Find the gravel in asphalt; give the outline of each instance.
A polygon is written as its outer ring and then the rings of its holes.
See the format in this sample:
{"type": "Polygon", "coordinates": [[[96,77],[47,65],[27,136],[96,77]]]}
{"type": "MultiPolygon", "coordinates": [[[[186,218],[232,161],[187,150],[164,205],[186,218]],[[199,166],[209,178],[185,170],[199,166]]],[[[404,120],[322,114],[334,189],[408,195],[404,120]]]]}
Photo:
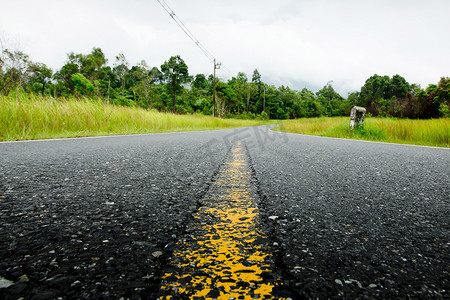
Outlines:
{"type": "Polygon", "coordinates": [[[187,227],[204,204],[202,203],[235,141],[239,140],[248,150],[248,161],[256,191],[262,231],[267,238],[274,263],[273,274],[283,282],[283,288],[274,287],[274,297],[295,299],[312,298],[360,299],[375,298],[449,298],[450,237],[449,222],[450,150],[333,139],[269,132],[266,127],[219,131],[12,143],[0,143],[0,299],[72,299],[157,299],[161,280],[179,241],[186,237],[187,227]]]}
{"type": "Polygon", "coordinates": [[[248,155],[243,143],[237,141],[233,146],[227,159],[218,172],[204,197],[201,201],[201,206],[190,223],[181,241],[176,245],[168,267],[163,277],[163,284],[161,290],[163,296],[159,299],[170,299],[174,297],[197,299],[211,298],[224,299],[268,299],[273,295],[274,289],[277,285],[282,285],[280,278],[271,271],[275,268],[270,249],[270,241],[261,230],[260,203],[254,179],[248,164],[248,155]]]}
{"type": "Polygon", "coordinates": [[[448,298],[450,286],[450,190],[450,149],[441,149],[391,144],[373,143],[288,134],[285,142],[266,142],[263,147],[255,147],[251,150],[252,164],[258,179],[267,222],[272,225],[270,236],[280,245],[279,252],[280,264],[286,283],[298,297],[359,299],[370,298],[388,299],[397,298],[448,298]]]}
{"type": "Polygon", "coordinates": [[[160,282],[160,270],[170,255],[171,245],[177,242],[219,166],[225,158],[227,150],[208,133],[189,133],[118,137],[0,144],[0,277],[17,283],[7,288],[0,288],[0,298],[50,299],[59,297],[89,299],[146,298],[155,300],[160,282]]]}

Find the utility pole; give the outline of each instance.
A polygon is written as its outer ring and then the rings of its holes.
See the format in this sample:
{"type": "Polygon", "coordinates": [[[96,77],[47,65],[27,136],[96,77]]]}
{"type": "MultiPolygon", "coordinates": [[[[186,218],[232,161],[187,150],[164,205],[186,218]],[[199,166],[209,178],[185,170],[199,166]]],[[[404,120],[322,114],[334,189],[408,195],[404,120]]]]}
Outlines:
{"type": "Polygon", "coordinates": [[[220,69],[221,63],[216,63],[216,59],[214,57],[214,68],[213,91],[213,105],[212,116],[215,117],[216,101],[216,69],[220,69]]]}

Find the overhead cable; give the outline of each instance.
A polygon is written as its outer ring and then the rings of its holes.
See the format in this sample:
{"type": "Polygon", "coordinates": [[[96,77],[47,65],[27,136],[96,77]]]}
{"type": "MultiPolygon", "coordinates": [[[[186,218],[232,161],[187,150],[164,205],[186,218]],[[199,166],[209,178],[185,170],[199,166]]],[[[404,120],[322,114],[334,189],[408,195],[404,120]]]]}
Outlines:
{"type": "Polygon", "coordinates": [[[177,16],[174,12],[164,0],[157,0],[158,2],[164,9],[169,15],[183,31],[199,48],[209,60],[213,61],[214,60],[214,56],[205,48],[193,34],[184,24],[177,16]]]}
{"type": "MultiPolygon", "coordinates": [[[[178,17],[165,1],[166,0],[157,0],[158,2],[169,15],[175,22],[183,31],[197,46],[209,60],[213,62],[215,57],[204,47],[194,35],[185,25],[178,17]]],[[[227,67],[223,65],[224,69],[225,73],[226,73],[231,77],[233,77],[231,70],[227,67]]]]}

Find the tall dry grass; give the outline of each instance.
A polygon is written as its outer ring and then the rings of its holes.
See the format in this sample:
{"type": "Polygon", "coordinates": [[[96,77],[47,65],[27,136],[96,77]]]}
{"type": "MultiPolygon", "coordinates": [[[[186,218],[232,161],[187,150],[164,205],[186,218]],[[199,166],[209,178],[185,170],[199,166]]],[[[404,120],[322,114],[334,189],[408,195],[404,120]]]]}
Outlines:
{"type": "Polygon", "coordinates": [[[0,141],[56,138],[90,136],[132,134],[183,131],[206,130],[250,126],[263,124],[259,121],[222,119],[199,115],[178,115],[128,107],[116,106],[103,103],[99,100],[86,98],[55,98],[19,93],[12,93],[7,96],[0,95],[0,141]]]}
{"type": "Polygon", "coordinates": [[[366,118],[364,126],[354,130],[349,129],[349,117],[337,117],[335,118],[323,118],[303,119],[288,121],[277,129],[281,131],[304,134],[344,138],[368,140],[377,141],[431,146],[442,147],[450,147],[450,119],[446,118],[439,119],[425,120],[398,119],[390,118],[366,118]]]}

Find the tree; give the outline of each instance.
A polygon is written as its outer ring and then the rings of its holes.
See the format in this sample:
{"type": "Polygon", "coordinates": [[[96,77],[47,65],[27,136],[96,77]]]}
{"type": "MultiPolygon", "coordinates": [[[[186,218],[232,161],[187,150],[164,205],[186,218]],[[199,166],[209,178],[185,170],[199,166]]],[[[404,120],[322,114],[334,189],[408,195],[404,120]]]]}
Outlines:
{"type": "Polygon", "coordinates": [[[125,85],[126,77],[128,73],[129,69],[129,64],[125,57],[125,55],[121,53],[119,53],[116,57],[116,59],[113,70],[116,74],[119,79],[121,83],[122,92],[122,96],[124,96],[125,90],[125,85]]]}
{"type": "Polygon", "coordinates": [[[424,93],[418,96],[422,98],[422,101],[425,105],[422,116],[420,117],[429,118],[435,118],[440,116],[444,116],[448,115],[448,109],[450,102],[450,77],[442,77],[437,85],[435,84],[430,84],[424,93]]]}
{"type": "Polygon", "coordinates": [[[67,62],[59,71],[54,74],[54,78],[58,81],[58,90],[60,94],[66,95],[73,94],[74,92],[74,85],[72,79],[72,75],[79,73],[79,66],[76,64],[71,62],[67,62]]]}
{"type": "Polygon", "coordinates": [[[254,82],[258,85],[259,84],[261,84],[261,76],[258,70],[256,69],[255,69],[252,76],[252,82],[254,82]]]}
{"type": "Polygon", "coordinates": [[[298,97],[297,93],[293,90],[292,90],[287,86],[282,85],[278,89],[278,96],[281,101],[281,103],[280,107],[277,111],[278,118],[290,118],[293,112],[295,102],[298,97]]]}
{"type": "Polygon", "coordinates": [[[324,113],[328,116],[336,116],[344,114],[343,110],[346,110],[342,106],[342,101],[344,100],[342,96],[336,92],[331,84],[332,81],[330,81],[320,90],[316,93],[319,102],[321,102],[324,113]]]}
{"type": "Polygon", "coordinates": [[[59,71],[55,73],[54,77],[58,82],[58,88],[61,94],[71,94],[75,93],[75,88],[72,79],[72,75],[79,73],[91,82],[95,82],[97,86],[103,87],[104,83],[98,83],[105,75],[105,65],[107,61],[103,52],[100,48],[96,48],[94,47],[91,53],[86,55],[85,54],[70,52],[72,53],[67,54],[67,62],[59,71]]]}
{"type": "Polygon", "coordinates": [[[281,87],[278,89],[274,86],[269,86],[267,90],[266,97],[267,98],[266,105],[266,109],[268,113],[271,118],[280,119],[282,119],[286,117],[285,105],[283,101],[283,92],[280,91],[281,87]]]}
{"type": "Polygon", "coordinates": [[[163,74],[163,80],[168,84],[168,88],[169,92],[173,95],[173,101],[172,110],[175,114],[176,110],[176,105],[177,95],[183,88],[182,84],[187,83],[189,79],[188,67],[182,58],[178,55],[176,56],[172,56],[168,61],[164,62],[161,66],[161,70],[163,74]]]}
{"type": "Polygon", "coordinates": [[[357,104],[366,107],[369,112],[375,115],[388,115],[388,114],[401,117],[413,117],[415,108],[422,110],[423,104],[416,105],[415,93],[415,86],[410,84],[401,76],[397,74],[389,78],[389,76],[380,76],[376,74],[367,79],[359,94],[357,104]]]}
{"type": "Polygon", "coordinates": [[[29,56],[21,51],[10,51],[6,49],[1,53],[0,60],[0,89],[4,94],[8,94],[12,90],[24,86],[27,80],[28,74],[28,67],[30,63],[29,56]]]}
{"type": "Polygon", "coordinates": [[[356,91],[349,93],[347,99],[353,106],[356,105],[357,105],[359,97],[360,97],[360,92],[356,91]]]}
{"type": "Polygon", "coordinates": [[[385,95],[391,99],[394,97],[398,99],[401,99],[406,97],[407,93],[411,91],[412,89],[411,85],[401,76],[397,74],[392,77],[390,81],[390,86],[389,95],[385,95]]]}
{"type": "Polygon", "coordinates": [[[251,109],[250,101],[253,97],[254,99],[258,93],[258,87],[254,82],[250,82],[244,85],[245,89],[246,101],[246,111],[249,112],[253,109],[251,109]]]}
{"type": "Polygon", "coordinates": [[[388,95],[390,88],[390,80],[388,76],[380,76],[376,74],[367,79],[364,85],[361,89],[360,98],[360,102],[359,104],[366,107],[370,106],[372,102],[375,102],[381,99],[388,99],[388,95]]]}
{"type": "Polygon", "coordinates": [[[208,87],[208,82],[205,75],[203,74],[197,74],[194,78],[194,79],[192,83],[192,87],[198,89],[207,89],[208,87]]]}
{"type": "Polygon", "coordinates": [[[86,95],[88,96],[93,94],[95,90],[94,86],[90,80],[86,78],[83,74],[79,73],[78,73],[71,75],[76,94],[78,95],[76,96],[82,95],[86,95]]]}
{"type": "Polygon", "coordinates": [[[448,117],[446,118],[450,117],[450,111],[449,107],[450,103],[450,77],[442,77],[439,82],[437,91],[435,91],[434,99],[433,97],[433,102],[437,105],[439,105],[439,116],[448,117]]]}
{"type": "Polygon", "coordinates": [[[336,98],[340,100],[344,99],[334,90],[334,89],[331,83],[333,81],[329,81],[323,88],[316,93],[316,94],[318,98],[322,98],[329,103],[331,102],[331,100],[336,98]]]}
{"type": "Polygon", "coordinates": [[[218,117],[223,117],[227,114],[225,113],[232,111],[233,107],[235,107],[235,106],[237,99],[236,95],[234,91],[229,84],[218,81],[216,86],[217,94],[217,107],[218,117]]]}
{"type": "Polygon", "coordinates": [[[257,87],[257,93],[256,98],[254,102],[255,106],[255,113],[258,113],[259,111],[259,106],[261,106],[262,105],[258,105],[262,97],[263,89],[263,83],[261,80],[261,76],[258,70],[256,69],[255,69],[252,76],[252,81],[257,87]]]}
{"type": "Polygon", "coordinates": [[[52,70],[42,63],[30,63],[29,67],[28,69],[31,74],[30,77],[30,84],[33,86],[37,84],[40,85],[40,90],[42,94],[44,94],[47,82],[48,83],[49,83],[52,77],[52,70]]]}
{"type": "Polygon", "coordinates": [[[86,55],[85,54],[77,53],[72,52],[68,54],[68,62],[72,63],[77,65],[80,73],[84,75],[85,77],[91,81],[98,80],[99,78],[99,73],[103,66],[104,67],[107,61],[103,52],[100,48],[96,48],[94,47],[91,53],[86,55]]]}
{"type": "Polygon", "coordinates": [[[130,71],[127,77],[127,87],[131,89],[138,98],[139,101],[145,102],[140,105],[148,109],[153,105],[151,99],[155,99],[155,82],[158,76],[159,70],[155,67],[150,70],[144,60],[137,66],[133,66],[130,71]]]}
{"type": "Polygon", "coordinates": [[[82,68],[81,71],[83,71],[87,74],[85,75],[89,80],[93,81],[99,79],[99,74],[102,68],[106,65],[107,61],[103,52],[100,48],[96,48],[94,47],[91,53],[86,56],[85,61],[85,68],[87,69],[82,68]]]}
{"type": "Polygon", "coordinates": [[[252,87],[257,87],[253,82],[252,84],[248,83],[247,75],[243,72],[239,72],[236,77],[231,77],[233,78],[227,82],[231,86],[235,93],[237,98],[237,113],[242,113],[242,111],[249,112],[249,101],[252,94],[252,87]]]}

